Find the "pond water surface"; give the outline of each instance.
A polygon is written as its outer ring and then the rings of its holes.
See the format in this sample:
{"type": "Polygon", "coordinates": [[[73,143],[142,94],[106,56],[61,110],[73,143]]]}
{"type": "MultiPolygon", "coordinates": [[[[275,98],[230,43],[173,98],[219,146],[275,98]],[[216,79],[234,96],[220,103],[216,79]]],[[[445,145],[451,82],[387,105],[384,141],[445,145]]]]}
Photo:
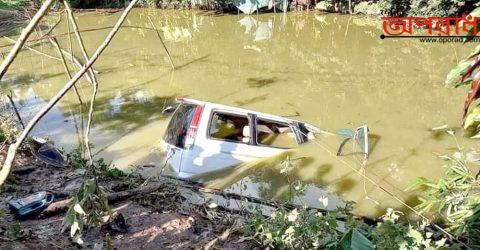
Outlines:
{"type": "MultiPolygon", "coordinates": [[[[301,202],[322,207],[319,197],[325,195],[358,202],[356,212],[366,215],[377,215],[389,207],[405,210],[398,202],[360,176],[352,167],[362,172],[405,201],[413,203],[415,196],[403,191],[412,179],[419,176],[435,179],[443,174],[442,162],[436,155],[455,152],[457,145],[454,137],[444,133],[432,133],[430,128],[447,124],[455,129],[458,142],[464,149],[476,149],[475,141],[464,136],[460,129],[462,106],[466,89],[452,89],[442,86],[445,75],[458,61],[472,50],[474,45],[425,43],[409,39],[380,39],[382,21],[366,17],[307,12],[251,15],[225,15],[188,11],[168,11],[135,9],[129,16],[125,24],[96,64],[100,89],[97,99],[91,138],[97,157],[103,157],[122,169],[130,169],[139,164],[155,165],[150,171],[153,175],[164,164],[159,144],[169,118],[161,113],[178,95],[285,116],[290,116],[331,131],[368,124],[374,143],[369,160],[363,168],[354,162],[347,166],[330,154],[337,149],[329,146],[308,145],[294,153],[316,159],[292,172],[287,179],[276,167],[265,167],[261,164],[248,164],[199,178],[213,186],[264,198],[286,200],[292,191],[290,183],[301,180],[306,186],[301,202]],[[173,71],[155,32],[151,28],[147,15],[161,29],[177,69],[173,71]]],[[[2,88],[11,88],[24,120],[30,119],[63,85],[67,80],[60,62],[26,50],[20,54],[2,83],[2,88]]],[[[35,127],[34,134],[51,138],[56,144],[69,150],[77,148],[86,123],[85,111],[71,92],[35,127]]],[[[93,12],[77,14],[78,22],[90,55],[100,44],[121,13],[106,15],[93,12]]],[[[78,85],[83,100],[88,100],[91,93],[89,82],[82,80],[78,85]]],[[[53,55],[57,52],[45,43],[34,48],[53,55]]],[[[54,34],[62,34],[68,31],[64,20],[54,29],[54,34]]],[[[69,49],[68,36],[58,37],[61,47],[69,49]]],[[[53,16],[43,24],[47,29],[58,17],[53,16]]],[[[81,59],[81,54],[72,35],[75,55],[81,59]]],[[[337,198],[333,198],[328,207],[335,206],[337,198]]],[[[2,47],[4,54],[11,47],[2,47]]],[[[0,46],[10,44],[2,40],[0,46]]]]}

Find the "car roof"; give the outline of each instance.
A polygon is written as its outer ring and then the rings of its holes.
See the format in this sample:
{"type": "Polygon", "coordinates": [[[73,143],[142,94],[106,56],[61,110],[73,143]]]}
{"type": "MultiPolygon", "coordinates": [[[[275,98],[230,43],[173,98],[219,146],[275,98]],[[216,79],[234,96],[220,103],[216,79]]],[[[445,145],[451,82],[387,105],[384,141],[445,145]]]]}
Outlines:
{"type": "Polygon", "coordinates": [[[264,118],[275,120],[283,121],[291,123],[292,122],[298,122],[303,123],[308,127],[315,130],[324,131],[312,125],[304,122],[287,118],[280,116],[270,114],[241,108],[225,105],[198,100],[194,99],[184,98],[177,98],[178,102],[182,103],[182,102],[195,104],[205,106],[209,106],[214,109],[216,108],[223,109],[229,111],[241,113],[249,113],[258,115],[264,118]]]}

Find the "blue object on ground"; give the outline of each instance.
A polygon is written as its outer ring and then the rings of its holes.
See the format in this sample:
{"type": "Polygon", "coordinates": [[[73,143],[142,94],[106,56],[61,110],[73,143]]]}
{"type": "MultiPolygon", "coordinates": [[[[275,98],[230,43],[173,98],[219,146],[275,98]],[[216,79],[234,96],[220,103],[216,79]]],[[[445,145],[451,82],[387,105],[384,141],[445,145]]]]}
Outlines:
{"type": "Polygon", "coordinates": [[[8,203],[12,212],[21,217],[26,217],[26,216],[40,212],[53,202],[54,198],[53,194],[49,193],[45,191],[40,191],[23,198],[19,199],[12,200],[8,203]]]}

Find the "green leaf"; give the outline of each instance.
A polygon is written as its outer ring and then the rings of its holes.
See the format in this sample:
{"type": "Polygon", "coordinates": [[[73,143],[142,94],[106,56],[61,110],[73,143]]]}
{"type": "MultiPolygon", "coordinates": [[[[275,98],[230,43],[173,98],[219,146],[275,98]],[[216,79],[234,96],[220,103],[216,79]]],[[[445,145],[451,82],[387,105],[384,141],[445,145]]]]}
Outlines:
{"type": "Polygon", "coordinates": [[[445,80],[445,85],[449,85],[453,83],[465,74],[465,73],[471,65],[471,61],[467,60],[462,60],[458,65],[449,72],[445,80]]]}
{"type": "Polygon", "coordinates": [[[351,229],[343,236],[341,240],[339,245],[338,250],[361,250],[374,249],[374,247],[371,241],[369,240],[362,234],[356,229],[351,229]]]}
{"type": "Polygon", "coordinates": [[[416,190],[420,188],[426,184],[428,180],[426,178],[422,177],[418,177],[404,190],[407,191],[411,191],[416,190]]]}
{"type": "Polygon", "coordinates": [[[471,127],[477,123],[480,122],[480,105],[477,105],[476,107],[469,112],[465,120],[464,129],[471,127]]]}

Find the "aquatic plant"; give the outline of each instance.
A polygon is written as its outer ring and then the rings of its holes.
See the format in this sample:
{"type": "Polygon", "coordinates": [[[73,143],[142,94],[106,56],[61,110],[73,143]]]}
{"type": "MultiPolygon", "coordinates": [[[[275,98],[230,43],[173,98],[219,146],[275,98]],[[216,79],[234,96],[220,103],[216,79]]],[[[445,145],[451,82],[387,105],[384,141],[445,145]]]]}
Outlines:
{"type": "Polygon", "coordinates": [[[476,173],[472,172],[467,155],[459,152],[451,156],[442,156],[445,161],[446,176],[435,182],[429,181],[425,178],[421,177],[414,180],[407,190],[421,190],[419,201],[417,208],[425,212],[429,212],[441,219],[441,223],[446,225],[453,232],[459,237],[465,237],[469,246],[474,247],[480,247],[480,183],[479,176],[480,172],[476,173]]]}
{"type": "Polygon", "coordinates": [[[329,248],[354,249],[354,245],[360,249],[430,249],[446,246],[446,238],[440,234],[427,230],[425,226],[418,226],[409,224],[400,220],[400,213],[389,208],[385,215],[380,218],[380,223],[368,224],[360,220],[353,219],[352,211],[353,203],[348,203],[345,208],[339,208],[335,210],[322,212],[305,207],[289,210],[282,208],[276,210],[268,217],[259,212],[253,214],[245,224],[242,230],[242,234],[252,237],[258,245],[282,249],[320,249],[329,248]]]}

